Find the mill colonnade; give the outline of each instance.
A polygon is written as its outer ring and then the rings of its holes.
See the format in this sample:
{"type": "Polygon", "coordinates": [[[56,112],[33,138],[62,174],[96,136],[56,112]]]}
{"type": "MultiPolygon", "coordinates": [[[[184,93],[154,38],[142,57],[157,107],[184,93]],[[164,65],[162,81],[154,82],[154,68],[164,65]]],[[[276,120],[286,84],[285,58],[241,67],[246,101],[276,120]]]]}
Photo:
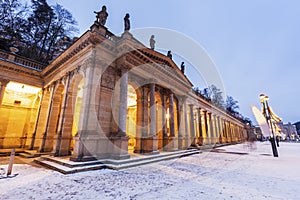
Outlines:
{"type": "Polygon", "coordinates": [[[171,58],[143,45],[127,31],[118,37],[109,32],[106,27],[94,23],[89,30],[47,66],[34,62],[10,52],[0,51],[0,111],[1,115],[0,124],[0,148],[8,148],[15,147],[27,149],[36,149],[40,152],[48,152],[55,156],[63,156],[70,155],[70,159],[74,161],[82,161],[102,158],[125,159],[130,157],[130,152],[146,154],[155,154],[161,151],[174,151],[198,146],[240,142],[247,139],[247,128],[244,123],[213,104],[192,90],[192,84],[171,58]]]}

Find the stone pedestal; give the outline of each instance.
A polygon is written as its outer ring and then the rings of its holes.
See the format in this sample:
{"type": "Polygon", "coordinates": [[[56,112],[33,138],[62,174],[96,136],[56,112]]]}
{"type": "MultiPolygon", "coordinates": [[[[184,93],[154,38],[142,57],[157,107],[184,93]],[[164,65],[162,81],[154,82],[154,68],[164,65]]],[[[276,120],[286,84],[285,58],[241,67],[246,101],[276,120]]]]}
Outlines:
{"type": "Polygon", "coordinates": [[[186,138],[181,136],[179,137],[178,138],[178,149],[183,150],[187,148],[186,144],[186,140],[185,142],[186,138]]]}
{"type": "Polygon", "coordinates": [[[167,138],[164,139],[167,141],[167,144],[164,148],[165,151],[177,151],[178,149],[178,141],[176,137],[171,137],[171,136],[167,138]]]}
{"type": "Polygon", "coordinates": [[[127,136],[117,136],[113,137],[110,137],[110,141],[111,140],[113,145],[112,150],[112,154],[109,156],[113,159],[121,160],[122,159],[126,159],[130,158],[130,155],[128,153],[128,143],[129,137],[127,136]]]}
{"type": "Polygon", "coordinates": [[[136,153],[147,154],[157,154],[159,153],[158,146],[158,137],[156,136],[148,136],[150,137],[139,138],[136,142],[140,144],[140,148],[138,149],[137,147],[135,150],[136,153]]]}
{"type": "Polygon", "coordinates": [[[54,151],[52,153],[53,156],[67,156],[71,154],[70,149],[70,143],[72,138],[70,137],[64,137],[58,138],[60,137],[56,135],[54,138],[54,147],[58,146],[57,145],[57,143],[60,139],[60,144],[59,149],[54,149],[54,151]]]}
{"type": "Polygon", "coordinates": [[[73,156],[72,154],[71,159],[73,161],[83,161],[99,159],[127,159],[131,157],[128,153],[128,143],[129,137],[127,136],[116,136],[110,137],[102,136],[98,134],[92,134],[90,133],[85,136],[81,136],[80,139],[78,136],[74,137],[75,140],[73,156]]]}

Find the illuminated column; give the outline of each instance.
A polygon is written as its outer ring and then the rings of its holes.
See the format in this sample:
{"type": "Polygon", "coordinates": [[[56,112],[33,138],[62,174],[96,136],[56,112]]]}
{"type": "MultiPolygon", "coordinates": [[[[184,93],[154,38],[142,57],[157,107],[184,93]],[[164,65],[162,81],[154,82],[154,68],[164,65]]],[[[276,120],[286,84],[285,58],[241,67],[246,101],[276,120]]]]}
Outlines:
{"type": "Polygon", "coordinates": [[[52,107],[54,102],[53,101],[54,97],[54,93],[57,83],[55,82],[51,84],[50,89],[50,102],[49,102],[50,104],[48,110],[47,119],[46,123],[45,130],[43,133],[42,142],[41,140],[41,145],[38,150],[39,152],[43,152],[45,151],[45,147],[47,136],[48,131],[49,127],[50,120],[51,116],[52,107]]]}
{"type": "Polygon", "coordinates": [[[209,144],[209,141],[208,136],[209,138],[208,131],[208,124],[207,115],[207,111],[203,111],[204,115],[204,121],[205,125],[204,123],[205,127],[205,142],[203,143],[208,144],[209,144]]]}
{"type": "Polygon", "coordinates": [[[184,109],[183,98],[182,101],[179,101],[179,115],[180,115],[179,117],[180,121],[179,132],[178,137],[179,145],[179,149],[183,149],[185,145],[184,144],[184,137],[185,133],[184,135],[185,130],[184,115],[184,109]]]}
{"type": "Polygon", "coordinates": [[[222,122],[222,118],[220,117],[218,117],[218,121],[219,131],[219,143],[222,144],[223,142],[223,131],[222,122]]]}
{"type": "Polygon", "coordinates": [[[183,101],[184,109],[184,119],[185,135],[185,147],[188,147],[189,143],[188,145],[189,138],[188,140],[189,137],[188,130],[188,122],[187,107],[186,99],[185,97],[183,101]]]}
{"type": "Polygon", "coordinates": [[[155,84],[153,83],[151,84],[150,85],[150,136],[152,136],[156,135],[156,112],[155,95],[155,84]]]}
{"type": "Polygon", "coordinates": [[[170,93],[169,100],[169,104],[170,120],[170,136],[173,137],[175,136],[174,127],[174,104],[173,93],[170,93]]]}
{"type": "Polygon", "coordinates": [[[223,130],[226,144],[228,141],[228,137],[227,126],[226,119],[224,119],[223,122],[223,130]]]}
{"type": "Polygon", "coordinates": [[[217,117],[214,113],[212,116],[212,120],[213,124],[212,127],[213,125],[213,137],[212,135],[214,143],[216,144],[217,142],[217,136],[218,132],[217,134],[218,130],[217,131],[216,117],[217,117]]]}
{"type": "Polygon", "coordinates": [[[35,126],[34,133],[33,131],[31,142],[29,148],[29,150],[33,150],[34,148],[35,140],[37,133],[37,131],[39,123],[42,110],[42,105],[44,98],[45,88],[43,88],[42,91],[41,99],[40,104],[38,110],[37,120],[35,126]]]}
{"type": "Polygon", "coordinates": [[[126,71],[122,69],[122,75],[120,81],[120,98],[119,113],[118,124],[119,128],[118,133],[119,136],[126,136],[126,127],[127,109],[127,103],[128,77],[128,73],[126,73],[126,71]]]}
{"type": "Polygon", "coordinates": [[[190,134],[191,140],[191,145],[194,146],[195,144],[195,135],[194,120],[194,116],[193,109],[194,105],[192,104],[189,105],[190,109],[190,128],[191,136],[190,134]]]}
{"type": "Polygon", "coordinates": [[[9,82],[9,80],[4,79],[0,79],[0,105],[2,105],[2,101],[4,96],[5,90],[6,87],[9,82]]]}
{"type": "Polygon", "coordinates": [[[213,144],[215,142],[214,139],[213,123],[212,117],[212,113],[208,113],[209,119],[209,126],[210,124],[209,131],[210,129],[209,134],[210,140],[210,144],[213,144]]]}
{"type": "Polygon", "coordinates": [[[232,142],[232,125],[230,121],[227,123],[229,124],[228,126],[229,132],[228,130],[229,135],[230,143],[232,142]]]}
{"type": "Polygon", "coordinates": [[[198,120],[199,125],[198,123],[199,129],[199,138],[198,142],[201,146],[203,142],[203,136],[202,125],[201,112],[201,108],[199,108],[197,109],[199,121],[198,120]]]}
{"type": "Polygon", "coordinates": [[[67,110],[67,106],[71,106],[72,105],[67,105],[68,103],[68,99],[70,80],[72,76],[73,75],[69,72],[64,78],[65,86],[63,91],[64,91],[63,97],[62,100],[62,104],[59,119],[58,129],[54,144],[53,151],[54,152],[52,152],[54,156],[61,156],[68,155],[69,153],[69,146],[68,144],[62,145],[63,130],[65,125],[67,124],[65,120],[66,110],[67,110]]]}

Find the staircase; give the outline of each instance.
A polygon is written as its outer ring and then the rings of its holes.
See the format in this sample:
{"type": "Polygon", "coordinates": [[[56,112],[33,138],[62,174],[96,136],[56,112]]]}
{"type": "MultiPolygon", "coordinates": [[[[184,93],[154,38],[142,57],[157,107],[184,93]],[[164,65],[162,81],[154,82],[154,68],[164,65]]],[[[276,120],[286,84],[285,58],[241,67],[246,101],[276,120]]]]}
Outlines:
{"type": "Polygon", "coordinates": [[[64,174],[69,174],[86,171],[104,169],[111,169],[118,170],[138,166],[156,162],[187,156],[195,154],[201,153],[201,150],[197,149],[190,149],[188,150],[182,150],[174,152],[163,152],[159,154],[153,155],[143,155],[135,157],[130,159],[122,160],[104,159],[92,161],[80,162],[74,162],[69,160],[69,157],[55,157],[47,155],[42,156],[34,160],[34,162],[39,164],[50,169],[55,170],[64,174]]]}

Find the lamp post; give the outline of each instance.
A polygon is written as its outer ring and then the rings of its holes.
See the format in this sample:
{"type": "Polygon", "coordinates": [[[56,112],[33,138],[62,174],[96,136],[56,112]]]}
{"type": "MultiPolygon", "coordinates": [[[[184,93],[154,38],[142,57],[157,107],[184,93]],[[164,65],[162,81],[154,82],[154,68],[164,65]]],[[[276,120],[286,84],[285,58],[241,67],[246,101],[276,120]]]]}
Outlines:
{"type": "Polygon", "coordinates": [[[268,103],[268,96],[263,95],[265,94],[260,94],[260,99],[263,106],[263,113],[271,130],[272,135],[270,136],[270,140],[272,148],[273,155],[274,157],[278,157],[278,153],[277,148],[275,142],[275,136],[271,119],[271,115],[270,110],[268,103]]]}

